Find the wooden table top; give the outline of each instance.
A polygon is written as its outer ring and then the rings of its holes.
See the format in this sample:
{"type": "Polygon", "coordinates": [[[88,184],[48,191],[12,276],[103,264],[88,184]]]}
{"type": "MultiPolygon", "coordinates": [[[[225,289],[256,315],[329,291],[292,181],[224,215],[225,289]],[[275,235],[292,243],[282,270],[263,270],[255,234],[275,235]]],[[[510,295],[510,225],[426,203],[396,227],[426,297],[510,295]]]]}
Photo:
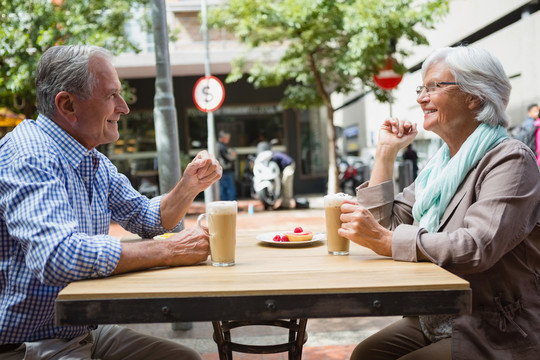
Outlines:
{"type": "MultiPolygon", "coordinates": [[[[76,311],[71,306],[83,307],[89,304],[109,304],[123,300],[132,304],[143,300],[150,304],[167,300],[190,301],[201,306],[201,300],[222,299],[229,298],[249,302],[251,298],[266,301],[282,297],[292,303],[298,299],[331,300],[336,294],[347,295],[351,301],[369,296],[369,301],[374,300],[373,296],[384,295],[397,299],[402,294],[421,294],[429,296],[454,294],[458,304],[451,312],[470,312],[470,288],[468,282],[431,263],[417,263],[401,262],[379,256],[364,248],[352,243],[349,256],[333,256],[328,254],[325,242],[321,241],[304,247],[280,247],[258,241],[256,231],[238,231],[235,266],[222,268],[211,266],[210,261],[196,266],[154,269],[104,278],[74,282],[61,291],[57,299],[57,320],[59,310],[66,309],[76,311]]],[[[201,317],[181,315],[183,319],[202,320],[206,316],[219,316],[201,314],[201,317]]],[[[404,313],[400,309],[388,309],[385,314],[404,313]]],[[[324,311],[315,311],[312,316],[326,316],[324,311]]],[[[71,323],[66,314],[60,322],[71,323]]]]}
{"type": "Polygon", "coordinates": [[[155,269],[110,277],[97,280],[88,280],[76,282],[70,285],[59,294],[58,299],[137,298],[203,296],[278,294],[299,294],[345,292],[396,291],[466,289],[470,288],[468,282],[431,263],[424,262],[420,263],[401,262],[379,256],[366,249],[351,243],[351,254],[347,256],[333,256],[328,254],[324,241],[305,247],[276,247],[256,240],[256,232],[251,231],[238,234],[235,266],[222,268],[211,266],[209,260],[205,264],[196,266],[155,269]]]}

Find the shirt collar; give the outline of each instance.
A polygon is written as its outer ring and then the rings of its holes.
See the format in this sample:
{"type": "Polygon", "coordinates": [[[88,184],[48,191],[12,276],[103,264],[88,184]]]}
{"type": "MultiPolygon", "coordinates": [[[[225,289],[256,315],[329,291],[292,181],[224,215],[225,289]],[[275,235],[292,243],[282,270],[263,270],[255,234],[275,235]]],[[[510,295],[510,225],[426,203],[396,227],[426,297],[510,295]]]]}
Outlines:
{"type": "Polygon", "coordinates": [[[89,150],[82,145],[58,125],[47,117],[41,114],[39,114],[36,122],[39,127],[59,145],[59,149],[74,168],[78,167],[84,156],[96,156],[97,150],[94,148],[89,150]]]}

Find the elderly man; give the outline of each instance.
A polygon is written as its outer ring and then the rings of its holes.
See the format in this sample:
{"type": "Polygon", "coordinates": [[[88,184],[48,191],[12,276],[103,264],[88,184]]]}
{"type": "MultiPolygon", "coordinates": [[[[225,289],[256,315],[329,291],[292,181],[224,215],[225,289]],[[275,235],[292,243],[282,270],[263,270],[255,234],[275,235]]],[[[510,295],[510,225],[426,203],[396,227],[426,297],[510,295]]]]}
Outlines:
{"type": "Polygon", "coordinates": [[[0,141],[0,359],[201,359],[195,351],[173,342],[140,334],[118,326],[56,326],[54,320],[54,302],[58,292],[71,282],[159,266],[193,265],[206,260],[209,252],[207,236],[197,228],[187,229],[166,240],[125,243],[108,235],[110,221],[114,220],[131,232],[147,238],[175,229],[187,211],[195,196],[220,178],[221,168],[215,159],[205,152],[200,153],[187,167],[180,181],[168,194],[151,199],[140,195],[106,157],[94,148],[99,145],[115,141],[119,138],[118,119],[130,110],[121,95],[121,84],[107,51],[95,46],[57,46],[46,50],[38,65],[36,82],[39,117],[35,120],[25,120],[0,141]]]}

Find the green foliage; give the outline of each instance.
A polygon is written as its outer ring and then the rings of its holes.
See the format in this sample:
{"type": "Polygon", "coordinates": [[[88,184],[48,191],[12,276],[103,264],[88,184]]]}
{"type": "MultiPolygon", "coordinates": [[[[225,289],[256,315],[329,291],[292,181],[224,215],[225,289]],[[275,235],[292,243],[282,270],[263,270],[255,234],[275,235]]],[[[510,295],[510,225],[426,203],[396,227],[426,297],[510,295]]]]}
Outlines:
{"type": "Polygon", "coordinates": [[[13,107],[14,97],[17,103],[26,105],[22,111],[28,116],[33,116],[35,97],[34,80],[37,63],[42,53],[51,46],[62,44],[87,44],[98,45],[108,49],[115,54],[132,51],[138,52],[136,45],[126,36],[125,25],[132,17],[132,11],[136,5],[147,5],[147,0],[74,0],[54,1],[62,5],[54,5],[51,0],[0,0],[0,80],[0,106],[13,107]]]}
{"type": "Polygon", "coordinates": [[[227,81],[236,81],[247,71],[249,75],[248,80],[258,87],[273,86],[284,83],[288,84],[284,105],[291,107],[306,107],[324,104],[329,107],[329,95],[333,92],[348,93],[357,88],[359,81],[364,90],[373,90],[379,101],[388,101],[389,94],[375,85],[371,76],[386,64],[387,57],[391,55],[397,60],[394,70],[403,74],[406,70],[402,63],[414,46],[428,44],[420,30],[430,28],[448,12],[448,0],[235,0],[231,0],[222,6],[209,11],[209,24],[216,28],[226,29],[251,48],[273,48],[274,54],[251,64],[243,57],[233,63],[233,69],[227,81]],[[275,60],[275,53],[281,55],[275,60]]]}

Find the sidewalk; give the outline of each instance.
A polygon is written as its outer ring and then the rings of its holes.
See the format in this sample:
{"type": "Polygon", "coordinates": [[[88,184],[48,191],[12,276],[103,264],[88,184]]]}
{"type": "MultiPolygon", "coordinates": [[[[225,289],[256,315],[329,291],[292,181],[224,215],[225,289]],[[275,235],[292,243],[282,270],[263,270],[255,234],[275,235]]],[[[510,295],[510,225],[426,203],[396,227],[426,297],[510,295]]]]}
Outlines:
{"type": "MultiPolygon", "coordinates": [[[[401,317],[359,317],[354,318],[308,319],[307,328],[308,338],[303,350],[303,360],[343,360],[348,359],[356,344],[366,337],[401,317]]],[[[259,201],[250,199],[239,200],[238,204],[237,229],[257,229],[263,231],[269,231],[287,229],[293,229],[297,226],[314,231],[324,230],[324,216],[322,195],[311,195],[306,197],[310,205],[310,209],[276,210],[265,211],[259,201]],[[251,215],[248,211],[250,204],[254,210],[251,215]]],[[[194,322],[196,323],[178,324],[163,323],[157,324],[132,324],[124,325],[138,331],[165,338],[190,346],[202,354],[204,360],[219,360],[216,345],[212,339],[213,329],[210,322],[194,322]],[[173,330],[182,325],[193,326],[187,330],[173,330]]],[[[256,327],[246,327],[233,330],[232,337],[237,342],[247,344],[275,344],[287,341],[287,330],[264,326],[256,327]]],[[[284,360],[288,359],[287,353],[261,355],[234,353],[234,360],[284,360]]],[[[184,220],[185,228],[196,226],[196,220],[199,214],[204,212],[204,202],[195,202],[184,220]]],[[[126,232],[117,225],[113,224],[110,231],[111,235],[120,237],[133,235],[126,232]]]]}
{"type": "MultiPolygon", "coordinates": [[[[278,229],[288,229],[292,227],[300,226],[319,231],[324,231],[323,195],[309,195],[304,197],[309,201],[309,209],[265,210],[261,202],[253,199],[242,199],[238,200],[237,229],[257,229],[271,231],[278,229]],[[253,214],[248,213],[250,205],[253,207],[253,214]]],[[[193,203],[184,219],[184,228],[195,226],[198,215],[204,213],[205,207],[204,202],[197,201],[193,203]]],[[[123,237],[127,238],[133,236],[115,224],[111,224],[110,235],[122,238],[123,237]]]]}
{"type": "MultiPolygon", "coordinates": [[[[238,205],[239,213],[248,212],[249,206],[252,205],[254,212],[264,212],[264,208],[261,201],[249,198],[250,199],[238,199],[238,205]]],[[[310,209],[323,209],[323,194],[310,194],[306,195],[300,195],[296,198],[302,198],[308,201],[310,209]]],[[[191,214],[199,214],[205,211],[204,210],[205,206],[203,201],[197,201],[192,204],[188,213],[191,214]]],[[[277,212],[285,211],[287,210],[277,210],[277,212]]],[[[301,209],[295,209],[298,210],[303,210],[301,209]]]]}

